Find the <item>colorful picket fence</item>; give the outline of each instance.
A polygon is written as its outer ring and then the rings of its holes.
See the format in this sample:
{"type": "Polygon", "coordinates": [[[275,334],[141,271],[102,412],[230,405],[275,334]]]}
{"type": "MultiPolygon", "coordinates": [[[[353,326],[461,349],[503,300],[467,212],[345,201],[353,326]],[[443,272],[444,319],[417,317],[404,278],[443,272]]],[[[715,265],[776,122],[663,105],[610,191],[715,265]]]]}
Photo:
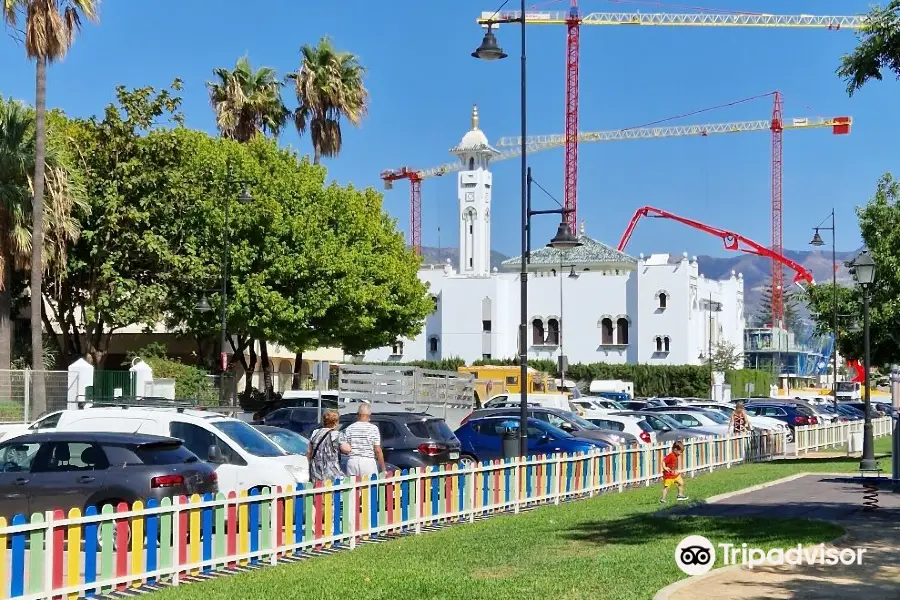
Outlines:
{"type": "MultiPolygon", "coordinates": [[[[851,421],[811,426],[799,426],[795,428],[794,433],[795,437],[794,454],[798,456],[811,451],[817,451],[842,446],[849,443],[851,434],[863,434],[864,421],[851,421]]],[[[893,425],[891,416],[872,419],[873,437],[877,438],[891,435],[893,425]]]]}
{"type": "MultiPolygon", "coordinates": [[[[343,479],[321,485],[255,490],[248,492],[186,497],[97,508],[60,510],[30,516],[17,515],[8,522],[0,517],[0,597],[27,600],[88,597],[156,583],[176,585],[193,575],[222,571],[249,564],[276,564],[280,558],[313,553],[328,548],[354,548],[359,540],[420,533],[423,527],[471,521],[499,512],[517,512],[528,506],[555,503],[636,485],[648,485],[661,477],[662,460],[669,446],[658,445],[579,455],[563,454],[486,462],[467,469],[454,465],[398,472],[387,477],[364,480],[343,479]]],[[[687,441],[681,469],[687,475],[749,461],[762,460],[783,454],[785,436],[745,436],[687,441]]]]}

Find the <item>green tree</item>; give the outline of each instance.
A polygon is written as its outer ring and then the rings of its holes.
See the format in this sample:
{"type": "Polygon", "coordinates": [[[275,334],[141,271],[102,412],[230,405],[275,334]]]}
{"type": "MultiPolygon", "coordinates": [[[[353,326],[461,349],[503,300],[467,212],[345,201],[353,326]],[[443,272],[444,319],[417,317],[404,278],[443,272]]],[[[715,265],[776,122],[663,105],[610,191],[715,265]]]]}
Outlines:
{"type": "MultiPolygon", "coordinates": [[[[801,320],[798,311],[799,302],[796,294],[787,291],[783,296],[784,310],[784,323],[785,329],[796,332],[800,330],[801,320]]],[[[772,289],[771,284],[766,284],[761,292],[758,309],[753,320],[755,325],[759,327],[773,324],[772,307],[772,289]]]]}
{"type": "MultiPolygon", "coordinates": [[[[849,358],[858,358],[860,354],[859,341],[856,330],[861,318],[861,299],[853,288],[837,284],[837,302],[839,351],[842,356],[849,358]]],[[[835,298],[834,284],[827,282],[807,287],[806,303],[815,326],[815,332],[819,335],[833,334],[835,298]]]]}
{"type": "Polygon", "coordinates": [[[892,0],[883,8],[876,6],[871,9],[859,36],[860,42],[854,52],[843,55],[837,74],[846,82],[848,95],[852,96],[854,92],[860,89],[870,80],[883,80],[883,71],[888,70],[900,78],[900,0],[892,0]]]}
{"type": "Polygon", "coordinates": [[[715,371],[723,372],[740,369],[742,361],[742,353],[736,344],[726,341],[721,341],[714,346],[711,360],[715,371]]]}
{"type": "MultiPolygon", "coordinates": [[[[169,167],[183,159],[184,146],[178,134],[181,129],[165,129],[155,125],[159,121],[181,122],[181,116],[177,112],[180,100],[168,90],[156,92],[152,87],[129,91],[120,86],[117,90],[118,102],[107,107],[102,119],[63,119],[53,132],[57,141],[78,158],[77,165],[84,178],[86,198],[91,211],[81,218],[81,235],[69,249],[64,277],[48,282],[46,296],[50,318],[61,328],[60,351],[65,358],[85,357],[95,365],[102,367],[112,333],[126,325],[141,324],[151,327],[160,322],[169,288],[170,273],[181,259],[173,249],[178,241],[184,238],[185,214],[194,209],[194,190],[185,188],[178,171],[169,167]]],[[[180,89],[180,82],[176,80],[174,90],[180,89]]]]}
{"type": "MultiPolygon", "coordinates": [[[[81,28],[83,18],[98,20],[98,0],[2,0],[4,20],[15,29],[20,19],[24,19],[24,45],[26,56],[36,62],[35,131],[35,154],[33,184],[32,234],[33,239],[30,271],[32,342],[32,365],[43,365],[42,312],[42,282],[44,270],[42,255],[44,244],[44,207],[46,144],[47,140],[46,117],[46,66],[64,58],[81,28]]],[[[33,397],[33,413],[39,415],[46,410],[43,378],[39,377],[34,380],[33,397]]]]}
{"type": "Polygon", "coordinates": [[[217,128],[223,137],[241,142],[248,141],[258,134],[270,134],[277,136],[283,128],[290,113],[285,107],[281,98],[281,89],[282,85],[273,69],[264,66],[256,70],[251,67],[248,57],[244,56],[238,60],[233,70],[218,68],[214,70],[215,80],[207,83],[211,105],[215,111],[217,128]]]}
{"type": "Polygon", "coordinates": [[[301,64],[297,71],[288,75],[287,79],[293,82],[298,106],[293,113],[295,126],[301,136],[309,131],[314,150],[314,164],[319,164],[322,157],[333,157],[338,155],[342,148],[341,118],[346,118],[353,126],[358,126],[368,109],[369,95],[363,81],[365,70],[354,54],[336,50],[328,37],[322,37],[317,46],[303,45],[301,49],[301,64]]]}

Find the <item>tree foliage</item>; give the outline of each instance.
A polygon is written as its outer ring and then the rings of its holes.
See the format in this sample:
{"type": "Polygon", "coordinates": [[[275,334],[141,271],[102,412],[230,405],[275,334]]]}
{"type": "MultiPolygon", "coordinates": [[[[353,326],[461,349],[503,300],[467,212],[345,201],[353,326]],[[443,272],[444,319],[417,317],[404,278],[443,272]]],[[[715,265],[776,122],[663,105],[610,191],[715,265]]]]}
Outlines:
{"type": "Polygon", "coordinates": [[[248,141],[258,134],[268,133],[277,136],[285,125],[289,112],[285,107],[281,98],[281,89],[282,85],[273,69],[264,66],[254,71],[247,56],[239,58],[233,70],[218,68],[214,70],[215,80],[207,83],[211,105],[215,111],[217,127],[222,137],[243,142],[248,141]]]}
{"type": "Polygon", "coordinates": [[[872,8],[867,16],[865,25],[859,35],[860,43],[852,53],[843,55],[837,74],[846,82],[848,95],[852,96],[854,92],[860,89],[870,80],[882,80],[885,71],[893,72],[896,77],[900,78],[900,0],[891,0],[884,8],[876,6],[872,8]]]}
{"type": "Polygon", "coordinates": [[[742,351],[737,345],[727,341],[720,341],[713,349],[712,358],[711,358],[714,370],[718,372],[724,372],[739,369],[742,361],[742,351]]]}
{"type": "MultiPolygon", "coordinates": [[[[870,328],[872,363],[878,367],[900,361],[900,279],[900,184],[888,173],[879,179],[873,198],[864,206],[857,208],[861,236],[876,264],[875,282],[872,287],[870,305],[870,328]]],[[[839,286],[837,306],[838,310],[839,349],[842,355],[851,359],[861,359],[863,355],[863,328],[862,291],[857,287],[850,288],[839,286]]],[[[834,300],[832,287],[828,284],[821,284],[810,288],[807,302],[819,332],[830,332],[832,327],[834,300]]]]}
{"type": "Polygon", "coordinates": [[[163,320],[170,330],[192,334],[202,341],[216,338],[220,325],[222,272],[226,199],[230,205],[226,326],[238,360],[251,373],[255,365],[246,363],[245,351],[254,357],[253,340],[264,340],[300,351],[329,344],[357,353],[418,332],[432,305],[425,285],[417,277],[419,258],[408,249],[394,222],[384,211],[379,193],[325,183],[325,169],[259,135],[243,144],[182,127],[178,81],[169,89],[117,89],[118,102],[108,107],[102,118],[64,120],[59,139],[75,152],[86,180],[91,213],[83,218],[81,238],[72,246],[65,276],[48,290],[50,319],[63,328],[62,349],[70,357],[84,355],[102,365],[112,333],[128,325],[154,326],[163,320]],[[196,301],[205,294],[214,310],[198,314],[196,301]],[[236,197],[245,182],[253,201],[239,204],[236,197]]]}
{"type": "MultiPolygon", "coordinates": [[[[783,294],[784,314],[784,325],[785,329],[796,333],[800,331],[802,323],[798,310],[799,302],[798,296],[790,290],[783,294]]],[[[757,328],[773,324],[772,307],[772,288],[771,284],[766,284],[761,293],[757,312],[754,316],[753,323],[757,328]]]]}

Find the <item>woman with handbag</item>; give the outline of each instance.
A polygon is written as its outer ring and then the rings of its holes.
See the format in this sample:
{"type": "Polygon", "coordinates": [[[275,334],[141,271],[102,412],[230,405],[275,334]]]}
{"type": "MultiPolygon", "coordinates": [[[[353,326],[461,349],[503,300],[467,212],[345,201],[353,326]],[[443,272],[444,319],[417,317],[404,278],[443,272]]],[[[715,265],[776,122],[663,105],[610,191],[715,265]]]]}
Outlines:
{"type": "Polygon", "coordinates": [[[340,453],[349,454],[351,449],[349,444],[340,440],[340,434],[337,430],[339,423],[339,412],[332,410],[327,410],[323,416],[323,427],[317,429],[312,433],[307,453],[310,469],[310,478],[312,483],[338,479],[344,476],[340,467],[340,453]]]}

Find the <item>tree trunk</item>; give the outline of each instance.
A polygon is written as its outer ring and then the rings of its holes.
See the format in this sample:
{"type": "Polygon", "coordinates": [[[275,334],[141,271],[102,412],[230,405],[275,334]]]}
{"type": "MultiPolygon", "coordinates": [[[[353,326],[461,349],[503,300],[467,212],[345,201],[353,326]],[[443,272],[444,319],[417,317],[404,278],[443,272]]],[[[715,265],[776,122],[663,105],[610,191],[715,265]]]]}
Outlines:
{"type": "Polygon", "coordinates": [[[0,292],[0,370],[9,370],[11,365],[12,343],[14,338],[12,313],[12,296],[11,292],[12,274],[12,262],[8,256],[5,259],[5,266],[3,280],[3,288],[0,292]]]}
{"type": "Polygon", "coordinates": [[[42,305],[42,276],[43,272],[42,253],[44,234],[43,214],[44,210],[44,183],[46,136],[46,59],[38,56],[36,63],[35,131],[35,146],[34,195],[32,209],[32,248],[30,290],[30,304],[32,355],[32,367],[38,375],[33,381],[31,407],[31,417],[36,418],[44,414],[48,408],[46,400],[43,374],[42,305]]]}
{"type": "Polygon", "coordinates": [[[313,165],[319,165],[321,161],[321,153],[318,147],[314,147],[314,156],[313,165]]]}
{"type": "Polygon", "coordinates": [[[267,342],[264,340],[260,340],[260,352],[264,381],[264,387],[267,398],[271,397],[273,390],[273,381],[272,366],[268,355],[267,342]]]}
{"type": "Polygon", "coordinates": [[[303,360],[303,352],[301,351],[295,354],[295,363],[293,371],[292,384],[291,390],[299,390],[301,387],[302,370],[303,360]]]}
{"type": "Polygon", "coordinates": [[[248,344],[249,361],[247,364],[243,365],[245,370],[245,388],[244,392],[245,396],[249,398],[253,389],[253,380],[257,361],[257,357],[254,340],[251,338],[248,344]]]}

